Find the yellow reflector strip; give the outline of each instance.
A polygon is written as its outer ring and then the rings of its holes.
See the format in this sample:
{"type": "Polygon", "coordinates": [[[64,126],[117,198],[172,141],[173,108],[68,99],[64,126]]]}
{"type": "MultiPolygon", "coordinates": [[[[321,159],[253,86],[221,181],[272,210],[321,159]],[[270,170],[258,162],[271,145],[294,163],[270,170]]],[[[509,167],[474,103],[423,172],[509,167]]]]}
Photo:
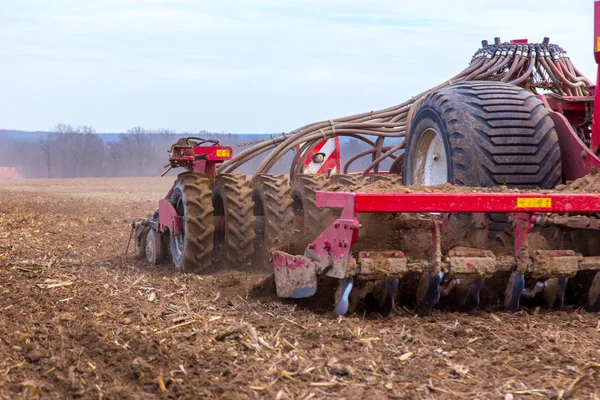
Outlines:
{"type": "Polygon", "coordinates": [[[597,40],[596,51],[600,51],[600,37],[597,37],[597,40]]]}
{"type": "Polygon", "coordinates": [[[230,155],[230,151],[227,149],[217,149],[216,152],[216,156],[219,157],[229,157],[230,155]]]}
{"type": "Polygon", "coordinates": [[[552,208],[552,198],[547,198],[537,197],[535,198],[517,198],[517,203],[516,208],[552,208]]]}

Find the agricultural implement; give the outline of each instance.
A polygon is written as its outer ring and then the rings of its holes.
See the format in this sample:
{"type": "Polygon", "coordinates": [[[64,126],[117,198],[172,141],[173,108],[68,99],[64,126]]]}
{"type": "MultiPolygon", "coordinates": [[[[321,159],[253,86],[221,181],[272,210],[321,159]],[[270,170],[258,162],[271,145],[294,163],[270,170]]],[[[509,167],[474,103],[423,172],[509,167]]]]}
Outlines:
{"type": "MultiPolygon", "coordinates": [[[[242,269],[254,265],[273,271],[278,296],[298,299],[315,295],[321,276],[339,279],[334,310],[341,315],[367,296],[372,296],[384,316],[391,312],[405,282],[416,276],[414,303],[419,315],[429,315],[441,298],[453,294],[460,309],[469,312],[478,307],[483,289],[499,293],[506,311],[517,311],[523,299],[536,299],[555,309],[562,307],[567,297],[583,304],[591,311],[600,311],[600,183],[595,187],[593,172],[600,170],[600,102],[595,102],[595,87],[573,64],[564,49],[545,38],[540,44],[521,39],[504,43],[497,37],[492,44],[484,41],[465,70],[444,83],[392,108],[310,124],[290,133],[260,143],[233,156],[231,147],[193,137],[179,140],[170,150],[169,168],[183,167],[186,171],[180,175],[151,218],[134,220],[136,254],[155,264],[170,258],[180,271],[208,272],[223,267],[242,269]],[[343,136],[365,142],[367,149],[350,157],[342,167],[338,142],[343,136]],[[268,173],[277,161],[290,151],[296,152],[288,175],[268,173]],[[256,156],[263,159],[252,178],[234,171],[256,156]],[[418,232],[425,233],[426,254],[414,254],[409,239],[418,232]],[[557,185],[580,178],[590,184],[583,190],[577,185],[554,190],[557,185]],[[539,247],[530,243],[532,233],[543,238],[547,246],[539,247]],[[367,159],[359,173],[349,173],[353,163],[367,159]],[[388,171],[380,170],[383,162],[388,162],[388,171]],[[463,239],[448,242],[447,237],[463,239]]],[[[595,59],[600,64],[600,2],[595,2],[595,59]]]]}

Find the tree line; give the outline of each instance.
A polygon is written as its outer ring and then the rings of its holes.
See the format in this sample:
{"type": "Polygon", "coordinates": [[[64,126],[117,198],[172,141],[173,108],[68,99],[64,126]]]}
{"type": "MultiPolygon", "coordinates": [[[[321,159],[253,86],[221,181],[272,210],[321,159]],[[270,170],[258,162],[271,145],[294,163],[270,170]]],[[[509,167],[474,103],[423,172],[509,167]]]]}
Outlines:
{"type": "MultiPolygon", "coordinates": [[[[85,125],[76,127],[66,124],[58,124],[43,138],[33,141],[24,138],[14,139],[0,136],[0,165],[17,166],[23,175],[29,178],[74,178],[99,177],[156,176],[162,174],[168,161],[168,151],[179,138],[193,136],[219,140],[222,145],[234,145],[234,154],[250,146],[239,146],[248,136],[235,134],[213,133],[202,131],[193,134],[179,133],[167,129],[149,130],[139,127],[133,127],[124,134],[116,135],[115,140],[105,140],[90,126],[85,125]]],[[[363,143],[357,140],[352,139],[342,145],[342,158],[347,160],[351,155],[366,149],[363,143]]],[[[287,173],[294,154],[290,153],[276,164],[271,172],[276,173],[287,173]]],[[[261,162],[259,158],[244,164],[238,172],[252,174],[261,162]]],[[[360,160],[353,165],[354,172],[365,166],[368,160],[360,160]]]]}

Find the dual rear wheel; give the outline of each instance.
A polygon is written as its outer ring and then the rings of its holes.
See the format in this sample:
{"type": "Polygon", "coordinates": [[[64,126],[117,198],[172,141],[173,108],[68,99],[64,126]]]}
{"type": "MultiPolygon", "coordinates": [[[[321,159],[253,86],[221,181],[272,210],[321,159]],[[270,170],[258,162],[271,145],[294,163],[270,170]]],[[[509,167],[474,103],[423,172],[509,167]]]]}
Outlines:
{"type": "Polygon", "coordinates": [[[214,183],[204,175],[192,173],[180,174],[175,184],[171,201],[182,222],[181,234],[171,236],[171,254],[174,265],[179,271],[202,273],[228,265],[235,268],[244,268],[250,264],[253,252],[254,230],[254,218],[252,212],[251,187],[243,174],[220,174],[214,183]]]}
{"type": "Polygon", "coordinates": [[[147,261],[153,264],[158,264],[170,253],[174,265],[181,272],[207,273],[222,268],[244,269],[254,264],[271,269],[268,253],[271,248],[283,246],[286,238],[290,238],[290,232],[292,217],[290,190],[287,180],[284,175],[260,175],[249,181],[244,174],[220,174],[213,183],[206,175],[185,172],[177,177],[170,200],[176,212],[181,219],[181,229],[178,235],[162,234],[143,226],[144,235],[136,235],[136,255],[145,254],[147,261]]]}

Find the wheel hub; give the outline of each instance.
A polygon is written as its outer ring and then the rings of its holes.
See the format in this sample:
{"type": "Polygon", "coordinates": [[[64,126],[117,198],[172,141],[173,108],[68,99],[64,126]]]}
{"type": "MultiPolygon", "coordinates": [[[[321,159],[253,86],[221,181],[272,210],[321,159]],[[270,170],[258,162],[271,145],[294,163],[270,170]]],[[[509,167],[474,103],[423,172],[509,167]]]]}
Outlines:
{"type": "Polygon", "coordinates": [[[413,174],[413,183],[426,186],[442,184],[448,182],[448,157],[442,139],[439,134],[435,129],[429,128],[420,136],[414,155],[413,164],[415,167],[413,174]]]}
{"type": "Polygon", "coordinates": [[[152,260],[154,260],[155,249],[154,248],[154,243],[152,240],[148,240],[146,241],[145,252],[147,261],[152,263],[152,260]]]}

